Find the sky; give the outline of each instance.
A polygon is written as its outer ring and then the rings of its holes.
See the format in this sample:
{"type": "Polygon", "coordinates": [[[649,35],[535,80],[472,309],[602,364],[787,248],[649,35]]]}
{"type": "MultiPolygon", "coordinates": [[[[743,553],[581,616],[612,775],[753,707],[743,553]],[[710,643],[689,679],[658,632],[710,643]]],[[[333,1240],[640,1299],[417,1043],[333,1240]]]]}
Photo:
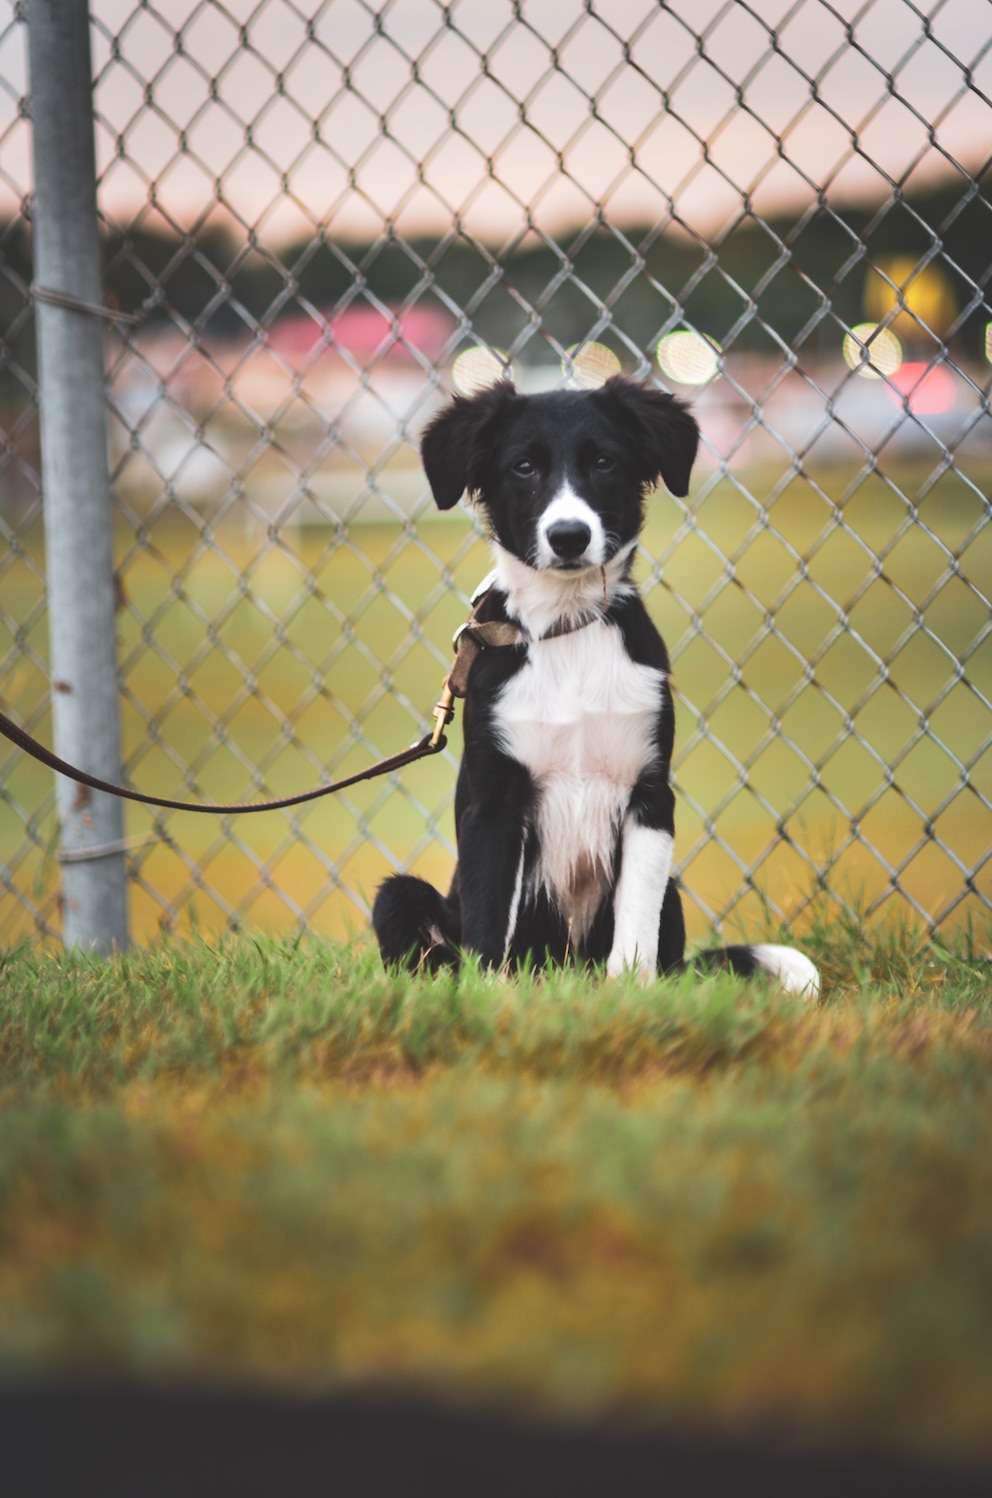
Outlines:
{"type": "MultiPolygon", "coordinates": [[[[235,219],[274,245],[310,235],[319,225],[346,239],[378,235],[387,221],[401,235],[446,232],[457,218],[470,233],[495,243],[518,236],[528,225],[553,235],[601,210],[616,223],[676,221],[705,235],[738,213],[743,196],[761,213],[804,206],[823,188],[837,201],[883,196],[894,181],[920,185],[961,166],[976,172],[992,152],[992,4],[987,0],[745,0],[522,0],[518,19],[512,0],[373,0],[146,0],[91,0],[100,207],[119,224],[140,215],[149,228],[235,219]]],[[[24,28],[9,0],[0,0],[8,15],[0,23],[0,212],[15,211],[30,187],[30,127],[18,114],[26,83],[24,28]]]]}

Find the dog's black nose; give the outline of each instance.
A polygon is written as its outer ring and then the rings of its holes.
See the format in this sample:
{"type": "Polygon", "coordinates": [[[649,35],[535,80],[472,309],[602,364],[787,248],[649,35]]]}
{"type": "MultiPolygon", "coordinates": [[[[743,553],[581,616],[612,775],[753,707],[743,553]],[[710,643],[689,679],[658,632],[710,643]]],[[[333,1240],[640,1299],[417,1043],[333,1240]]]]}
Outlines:
{"type": "Polygon", "coordinates": [[[592,533],[590,527],[583,521],[576,519],[562,519],[553,523],[547,530],[547,541],[556,555],[563,560],[573,560],[581,556],[590,542],[592,533]]]}

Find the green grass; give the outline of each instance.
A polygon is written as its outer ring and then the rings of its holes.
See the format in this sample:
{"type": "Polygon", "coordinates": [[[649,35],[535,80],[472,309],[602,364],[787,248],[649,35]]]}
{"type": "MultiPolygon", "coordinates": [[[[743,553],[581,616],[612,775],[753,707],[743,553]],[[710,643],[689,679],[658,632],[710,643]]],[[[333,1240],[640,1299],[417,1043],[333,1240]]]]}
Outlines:
{"type": "Polygon", "coordinates": [[[992,1416],[992,984],[982,942],[934,947],[906,927],[866,928],[854,921],[814,927],[805,941],[828,977],[824,1001],[814,1006],[723,975],[640,987],[575,973],[425,979],[385,975],[366,946],[261,939],[166,945],[107,961],[24,946],[5,955],[0,982],[0,1374],[20,1378],[62,1371],[273,1382],[290,1387],[418,1386],[463,1399],[569,1413],[772,1423],[820,1434],[961,1452],[984,1447],[992,1416]]]}

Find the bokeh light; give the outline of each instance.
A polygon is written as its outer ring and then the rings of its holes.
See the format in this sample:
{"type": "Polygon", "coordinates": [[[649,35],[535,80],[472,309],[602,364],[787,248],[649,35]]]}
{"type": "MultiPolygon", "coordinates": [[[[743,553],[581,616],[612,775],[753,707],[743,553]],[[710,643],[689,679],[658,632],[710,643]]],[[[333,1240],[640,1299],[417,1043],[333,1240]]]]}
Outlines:
{"type": "Polygon", "coordinates": [[[706,336],[690,330],[672,332],[660,340],[656,353],[659,366],[668,379],[678,384],[698,386],[708,383],[719,373],[720,347],[715,341],[706,336]]]}
{"type": "Polygon", "coordinates": [[[608,379],[621,373],[622,367],[619,359],[613,351],[601,343],[592,342],[582,345],[577,345],[567,351],[562,361],[562,370],[570,387],[597,388],[603,385],[608,379]]]}
{"type": "Polygon", "coordinates": [[[898,338],[888,328],[880,328],[876,323],[862,323],[853,327],[843,340],[843,356],[849,367],[865,378],[875,379],[894,374],[903,361],[903,350],[898,338]]]}
{"type": "Polygon", "coordinates": [[[933,367],[922,361],[904,362],[893,375],[890,382],[892,399],[900,405],[904,403],[912,414],[919,416],[942,415],[953,409],[957,399],[957,388],[953,377],[949,370],[940,365],[933,367]]]}
{"type": "Polygon", "coordinates": [[[470,395],[490,386],[507,376],[507,362],[498,350],[479,345],[467,348],[458,355],[452,366],[452,380],[458,392],[464,395],[470,395]]]}

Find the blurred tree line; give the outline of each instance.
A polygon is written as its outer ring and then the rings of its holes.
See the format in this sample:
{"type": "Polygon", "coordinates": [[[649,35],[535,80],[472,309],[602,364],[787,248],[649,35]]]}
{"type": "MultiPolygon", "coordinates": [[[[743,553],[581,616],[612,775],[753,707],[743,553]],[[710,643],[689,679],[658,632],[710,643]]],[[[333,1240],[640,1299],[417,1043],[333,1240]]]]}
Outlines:
{"type": "MultiPolygon", "coordinates": [[[[620,230],[594,222],[551,243],[533,233],[516,248],[480,247],[458,235],[406,241],[386,234],[369,244],[333,240],[326,232],[276,251],[213,226],[196,235],[170,237],[136,228],[110,233],[105,240],[105,284],[109,301],[123,311],[143,311],[149,328],[176,319],[206,337],[241,337],[309,304],[328,316],[368,294],[393,307],[411,303],[464,311],[466,341],[483,340],[506,350],[530,328],[523,358],[552,357],[551,338],[565,348],[591,336],[613,346],[630,367],[632,346],[651,357],[659,335],[686,322],[729,350],[780,356],[784,348],[795,349],[800,360],[838,350],[843,328],[864,320],[880,297],[872,266],[899,266],[911,309],[921,260],[931,293],[936,275],[940,293],[927,304],[941,309],[935,332],[948,339],[960,357],[979,357],[992,312],[986,294],[992,267],[992,203],[977,183],[954,182],[877,206],[815,206],[803,215],[762,219],[744,212],[729,231],[707,242],[682,231],[645,226],[620,230]],[[985,300],[975,306],[975,285],[985,290],[985,300]]],[[[0,384],[8,410],[24,401],[34,373],[33,321],[25,292],[32,278],[29,227],[19,219],[0,229],[0,384]]]]}

